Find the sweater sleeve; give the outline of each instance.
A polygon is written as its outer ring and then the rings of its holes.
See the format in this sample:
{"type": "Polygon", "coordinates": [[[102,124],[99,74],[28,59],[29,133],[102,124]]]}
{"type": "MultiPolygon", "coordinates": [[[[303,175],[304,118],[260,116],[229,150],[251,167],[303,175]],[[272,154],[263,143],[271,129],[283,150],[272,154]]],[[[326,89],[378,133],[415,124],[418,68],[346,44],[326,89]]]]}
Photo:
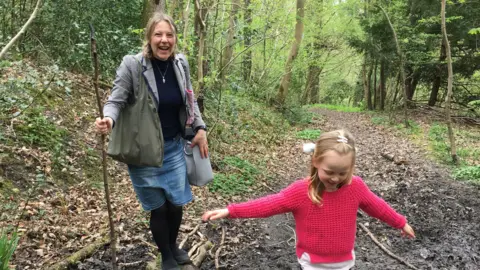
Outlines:
{"type": "Polygon", "coordinates": [[[293,212],[307,195],[307,184],[305,180],[300,180],[295,182],[283,190],[276,194],[269,195],[261,198],[242,203],[235,204],[231,204],[227,207],[229,211],[229,218],[263,218],[283,213],[293,212]]]}
{"type": "Polygon", "coordinates": [[[129,97],[133,91],[133,85],[132,74],[129,66],[136,63],[132,55],[128,55],[123,58],[122,62],[116,72],[116,77],[114,81],[112,90],[110,95],[108,99],[103,108],[103,112],[105,117],[110,117],[115,123],[117,120],[120,113],[120,110],[124,108],[127,103],[129,97]]]}
{"type": "Polygon", "coordinates": [[[399,214],[388,204],[384,200],[373,193],[363,181],[360,177],[356,177],[356,181],[357,185],[359,198],[360,202],[360,208],[369,215],[382,221],[386,223],[392,227],[400,229],[404,227],[407,222],[405,217],[399,214]]]}

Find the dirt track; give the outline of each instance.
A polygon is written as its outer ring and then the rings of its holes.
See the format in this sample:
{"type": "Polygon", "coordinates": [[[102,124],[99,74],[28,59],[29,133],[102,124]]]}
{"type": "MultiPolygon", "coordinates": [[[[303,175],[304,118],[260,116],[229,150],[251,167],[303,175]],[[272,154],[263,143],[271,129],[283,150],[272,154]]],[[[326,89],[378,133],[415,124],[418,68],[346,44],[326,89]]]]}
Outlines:
{"type": "MultiPolygon", "coordinates": [[[[325,131],[340,128],[345,128],[351,131],[356,138],[358,151],[356,174],[362,177],[373,191],[380,195],[399,212],[405,215],[416,232],[417,238],[413,240],[400,237],[400,232],[370,217],[359,217],[357,221],[365,224],[378,239],[384,245],[394,253],[420,269],[458,269],[475,270],[480,268],[480,187],[452,180],[445,169],[426,159],[419,148],[410,143],[407,139],[396,136],[380,127],[373,126],[367,116],[359,113],[347,113],[318,110],[319,114],[323,115],[324,121],[312,127],[325,131]],[[398,165],[381,156],[384,152],[400,157],[409,163],[398,165]]],[[[300,269],[295,254],[294,220],[290,214],[285,214],[266,219],[234,220],[224,220],[213,224],[203,224],[201,230],[206,237],[218,245],[222,226],[226,231],[226,241],[219,263],[222,269],[300,269]]],[[[305,176],[308,170],[309,156],[300,152],[301,140],[287,141],[276,149],[274,164],[265,169],[276,176],[276,180],[270,184],[272,190],[267,193],[280,190],[296,179],[305,176]]],[[[355,249],[356,255],[356,269],[409,269],[383,252],[362,230],[358,229],[355,249]]],[[[147,261],[152,259],[147,246],[138,244],[122,248],[117,256],[125,262],[139,262],[139,264],[121,269],[144,269],[147,261]]],[[[72,269],[109,269],[109,256],[101,250],[92,257],[72,269]]],[[[200,269],[215,269],[215,261],[211,258],[206,258],[200,269]]],[[[143,234],[148,238],[149,232],[145,227],[143,234]]],[[[199,215],[193,211],[190,215],[199,215]]]]}
{"type": "MultiPolygon", "coordinates": [[[[404,138],[397,137],[382,129],[371,125],[367,115],[319,110],[326,120],[322,125],[317,127],[322,130],[332,130],[338,128],[345,128],[351,131],[356,138],[358,151],[356,174],[361,176],[375,193],[379,194],[399,212],[407,216],[409,222],[415,229],[418,238],[413,240],[402,238],[399,231],[369,217],[359,217],[358,222],[365,223],[380,242],[396,254],[420,269],[480,269],[480,187],[453,181],[445,170],[426,159],[419,148],[411,144],[404,138]],[[387,152],[403,157],[409,164],[397,165],[380,155],[387,152]]],[[[294,252],[293,218],[289,215],[283,215],[261,220],[228,220],[225,225],[230,232],[242,235],[243,248],[239,247],[237,251],[222,258],[221,265],[226,269],[299,269],[294,252]]],[[[357,256],[355,269],[409,269],[384,253],[362,230],[358,228],[355,251],[357,256]]],[[[278,162],[285,162],[285,166],[297,169],[281,178],[273,189],[280,190],[296,178],[305,175],[308,158],[299,153],[298,160],[278,160],[278,162]]],[[[207,261],[202,265],[202,269],[214,269],[213,261],[207,261]]]]}

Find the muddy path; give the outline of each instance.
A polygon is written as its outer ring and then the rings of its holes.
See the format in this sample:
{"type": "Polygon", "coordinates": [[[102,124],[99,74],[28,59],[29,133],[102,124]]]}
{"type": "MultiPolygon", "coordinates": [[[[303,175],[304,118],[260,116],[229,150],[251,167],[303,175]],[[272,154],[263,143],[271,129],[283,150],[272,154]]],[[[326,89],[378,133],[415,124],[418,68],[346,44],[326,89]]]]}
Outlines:
{"type": "MultiPolygon", "coordinates": [[[[356,171],[376,194],[380,195],[400,213],[407,216],[408,221],[416,231],[417,239],[401,238],[400,232],[368,216],[359,216],[357,221],[368,227],[380,242],[394,253],[420,269],[460,269],[473,270],[480,269],[480,187],[452,180],[446,169],[425,158],[425,152],[402,136],[397,136],[381,127],[372,125],[369,115],[358,113],[348,113],[323,110],[317,110],[323,119],[308,128],[326,131],[345,127],[355,136],[358,150],[356,171]],[[384,158],[382,154],[396,155],[397,163],[384,158]]],[[[224,244],[218,258],[219,269],[300,269],[295,254],[295,238],[293,217],[289,214],[280,215],[266,219],[226,220],[212,222],[207,224],[200,222],[199,217],[205,209],[223,207],[230,201],[216,194],[210,193],[199,196],[199,200],[187,206],[185,221],[185,230],[181,234],[182,240],[193,227],[200,224],[199,232],[216,245],[200,267],[204,270],[215,269],[215,254],[222,237],[222,229],[225,233],[224,244]]],[[[273,179],[260,190],[232,199],[239,203],[244,196],[254,198],[281,190],[295,180],[308,174],[310,156],[302,153],[301,146],[304,141],[290,137],[265,153],[271,159],[263,170],[270,172],[273,179]]],[[[152,247],[151,237],[147,226],[133,225],[125,229],[134,233],[141,241],[126,241],[131,244],[120,244],[118,256],[122,269],[145,269],[148,262],[154,260],[156,253],[152,247]]],[[[355,248],[356,256],[356,269],[368,270],[375,269],[409,269],[404,265],[385,254],[368,236],[365,232],[358,228],[355,248]]],[[[68,269],[110,269],[108,245],[97,251],[93,256],[68,269]]],[[[188,250],[195,242],[189,240],[184,248],[188,250]]]]}
{"type": "MultiPolygon", "coordinates": [[[[406,139],[371,124],[369,115],[318,110],[325,120],[312,128],[327,130],[346,128],[356,137],[358,152],[356,174],[362,177],[373,191],[381,196],[399,212],[405,215],[417,234],[417,238],[413,240],[402,238],[399,231],[369,217],[359,217],[358,221],[367,226],[380,242],[394,253],[420,269],[480,269],[480,187],[452,180],[445,169],[426,159],[422,150],[411,143],[406,139]],[[381,156],[382,152],[401,157],[405,164],[397,164],[381,156]]],[[[228,252],[219,258],[222,269],[299,269],[295,254],[294,222],[291,215],[280,215],[269,219],[253,220],[228,220],[221,223],[232,240],[226,242],[228,252]]],[[[359,228],[357,234],[355,250],[357,258],[355,269],[409,269],[386,254],[359,228]]],[[[307,168],[308,158],[299,151],[298,158],[284,157],[280,154],[276,162],[289,169],[286,174],[278,174],[278,182],[268,193],[282,189],[295,179],[305,175],[307,168]]],[[[290,141],[275,150],[288,149],[298,149],[301,141],[290,141]]],[[[208,235],[218,241],[219,228],[207,227],[208,235]]],[[[202,265],[202,269],[214,269],[214,261],[209,259],[202,265]]]]}

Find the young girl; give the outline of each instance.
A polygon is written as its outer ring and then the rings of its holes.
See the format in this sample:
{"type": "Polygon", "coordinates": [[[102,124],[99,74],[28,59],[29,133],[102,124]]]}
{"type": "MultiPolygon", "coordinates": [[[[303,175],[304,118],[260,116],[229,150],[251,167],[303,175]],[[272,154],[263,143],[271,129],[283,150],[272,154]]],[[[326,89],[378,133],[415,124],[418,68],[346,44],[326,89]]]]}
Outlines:
{"type": "Polygon", "coordinates": [[[227,208],[205,212],[201,218],[205,221],[228,217],[233,218],[262,218],[292,211],[296,224],[296,234],[298,239],[296,249],[297,258],[303,269],[343,269],[347,270],[353,267],[355,263],[354,245],[356,232],[356,220],[358,208],[395,228],[402,229],[404,234],[414,238],[414,231],[407,223],[406,218],[395,211],[383,200],[370,191],[361,178],[353,175],[355,160],[355,147],[353,137],[343,129],[322,134],[312,149],[313,153],[310,177],[297,181],[278,193],[244,203],[230,204],[227,208]]]}

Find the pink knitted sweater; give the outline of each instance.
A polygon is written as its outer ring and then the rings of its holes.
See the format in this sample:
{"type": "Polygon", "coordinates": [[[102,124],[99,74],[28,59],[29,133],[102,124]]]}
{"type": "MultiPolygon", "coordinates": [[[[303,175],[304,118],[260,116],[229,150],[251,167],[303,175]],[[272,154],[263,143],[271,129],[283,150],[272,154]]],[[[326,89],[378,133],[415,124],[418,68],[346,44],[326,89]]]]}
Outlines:
{"type": "Polygon", "coordinates": [[[401,229],[406,223],[406,218],[395,211],[383,200],[370,191],[367,186],[360,177],[354,175],[351,184],[343,186],[334,192],[323,192],[323,205],[319,206],[314,204],[308,196],[308,178],[296,181],[278,193],[247,202],[236,204],[230,204],[228,208],[231,218],[262,218],[283,213],[292,212],[296,223],[296,231],[297,239],[296,254],[299,259],[305,251],[310,255],[311,263],[331,263],[353,260],[352,253],[355,241],[357,209],[361,209],[371,216],[379,219],[393,227],[401,229]]]}

